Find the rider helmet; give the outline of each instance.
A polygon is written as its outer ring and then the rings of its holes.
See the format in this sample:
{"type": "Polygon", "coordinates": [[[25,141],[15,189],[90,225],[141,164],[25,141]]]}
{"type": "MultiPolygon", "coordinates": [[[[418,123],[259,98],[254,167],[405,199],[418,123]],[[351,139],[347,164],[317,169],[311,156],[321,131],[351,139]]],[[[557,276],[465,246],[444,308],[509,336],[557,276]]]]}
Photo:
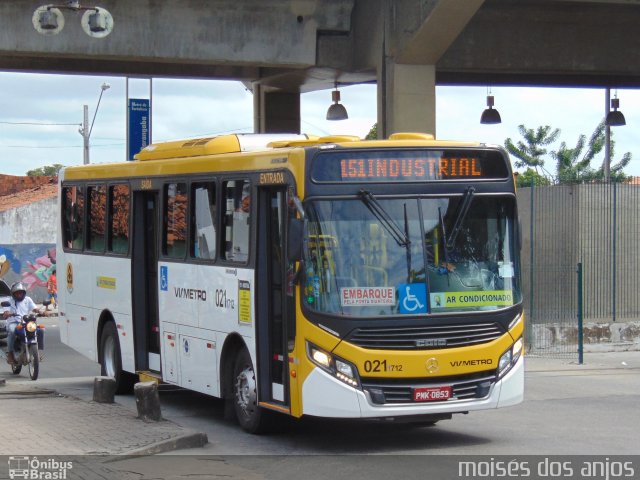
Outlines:
{"type": "Polygon", "coordinates": [[[21,282],[17,282],[12,285],[11,290],[11,294],[14,300],[17,302],[23,301],[26,295],[26,289],[22,283],[21,282]]]}

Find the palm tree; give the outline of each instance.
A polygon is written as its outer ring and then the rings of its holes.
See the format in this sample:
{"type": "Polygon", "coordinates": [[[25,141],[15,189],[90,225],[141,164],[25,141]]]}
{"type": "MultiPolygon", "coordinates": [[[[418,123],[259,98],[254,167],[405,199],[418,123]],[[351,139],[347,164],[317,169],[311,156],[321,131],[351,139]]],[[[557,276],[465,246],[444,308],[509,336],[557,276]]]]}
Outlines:
{"type": "MultiPolygon", "coordinates": [[[[598,169],[591,168],[591,162],[603,149],[605,145],[605,125],[603,120],[598,125],[586,144],[586,135],[580,135],[574,148],[568,148],[565,142],[561,142],[559,150],[550,153],[556,162],[557,182],[562,184],[577,183],[585,183],[604,180],[604,161],[598,169]]],[[[614,164],[610,167],[610,179],[617,181],[625,180],[626,176],[622,170],[631,162],[631,153],[627,151],[619,162],[614,164]]],[[[610,158],[614,157],[614,142],[610,141],[610,158]]]]}

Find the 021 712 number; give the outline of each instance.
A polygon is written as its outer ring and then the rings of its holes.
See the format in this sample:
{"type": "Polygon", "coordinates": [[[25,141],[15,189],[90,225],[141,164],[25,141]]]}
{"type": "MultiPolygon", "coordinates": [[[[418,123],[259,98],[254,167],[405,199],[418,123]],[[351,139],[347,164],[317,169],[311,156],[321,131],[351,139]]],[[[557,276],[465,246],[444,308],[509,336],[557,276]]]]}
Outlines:
{"type": "Polygon", "coordinates": [[[396,372],[402,371],[402,365],[396,364],[388,364],[386,360],[368,360],[364,362],[364,368],[365,372],[369,373],[374,372],[374,373],[387,372],[395,371],[396,372]]]}

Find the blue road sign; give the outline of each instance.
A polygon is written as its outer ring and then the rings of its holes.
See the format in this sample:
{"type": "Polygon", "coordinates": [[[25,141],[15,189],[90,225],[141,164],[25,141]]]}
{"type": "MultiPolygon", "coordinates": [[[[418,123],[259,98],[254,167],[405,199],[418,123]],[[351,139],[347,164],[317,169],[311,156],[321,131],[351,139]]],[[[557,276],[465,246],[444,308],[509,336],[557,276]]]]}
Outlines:
{"type": "Polygon", "coordinates": [[[133,160],[134,155],[138,153],[150,143],[150,101],[147,99],[128,99],[129,123],[128,127],[129,131],[128,160],[133,160]]]}

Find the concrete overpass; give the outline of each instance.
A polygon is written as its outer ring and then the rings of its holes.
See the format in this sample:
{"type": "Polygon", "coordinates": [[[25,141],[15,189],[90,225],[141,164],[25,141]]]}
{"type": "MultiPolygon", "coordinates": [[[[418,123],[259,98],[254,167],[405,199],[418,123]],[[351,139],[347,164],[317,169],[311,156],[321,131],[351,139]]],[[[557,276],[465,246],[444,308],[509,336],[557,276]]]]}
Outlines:
{"type": "MultiPolygon", "coordinates": [[[[81,0],[81,5],[107,8],[114,18],[114,31],[104,39],[91,38],[82,31],[78,14],[65,11],[66,27],[57,35],[40,35],[33,29],[32,14],[45,0],[3,0],[0,4],[0,70],[156,77],[192,77],[241,80],[254,92],[255,130],[265,132],[296,131],[300,130],[299,93],[371,81],[378,84],[378,130],[382,136],[397,131],[436,131],[435,85],[557,85],[617,87],[640,87],[640,0],[134,0],[81,0]]],[[[69,0],[57,0],[52,3],[67,4],[69,0]]]]}

